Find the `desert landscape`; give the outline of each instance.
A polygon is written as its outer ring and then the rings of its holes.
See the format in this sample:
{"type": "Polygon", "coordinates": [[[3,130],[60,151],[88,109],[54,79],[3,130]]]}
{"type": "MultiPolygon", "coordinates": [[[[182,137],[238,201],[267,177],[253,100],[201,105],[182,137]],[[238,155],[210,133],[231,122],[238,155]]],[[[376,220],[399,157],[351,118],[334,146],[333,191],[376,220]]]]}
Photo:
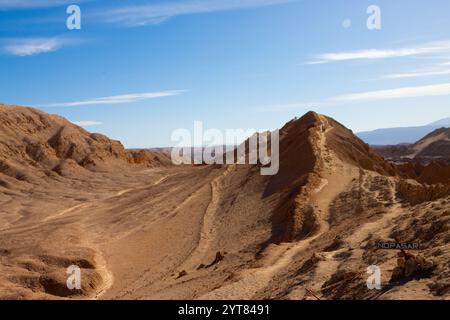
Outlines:
{"type": "Polygon", "coordinates": [[[156,150],[126,150],[120,142],[87,131],[60,117],[27,107],[0,105],[0,299],[289,299],[293,300],[370,299],[450,299],[450,200],[449,129],[438,129],[414,145],[371,148],[341,124],[329,117],[311,111],[289,122],[280,131],[280,170],[275,176],[261,176],[258,165],[172,165],[169,153],[156,150]],[[366,284],[367,268],[376,264],[381,270],[382,286],[381,290],[369,290],[366,284]],[[66,269],[72,265],[81,267],[81,290],[69,290],[66,269]],[[383,241],[419,243],[418,250],[386,250],[378,245],[383,241]]]}

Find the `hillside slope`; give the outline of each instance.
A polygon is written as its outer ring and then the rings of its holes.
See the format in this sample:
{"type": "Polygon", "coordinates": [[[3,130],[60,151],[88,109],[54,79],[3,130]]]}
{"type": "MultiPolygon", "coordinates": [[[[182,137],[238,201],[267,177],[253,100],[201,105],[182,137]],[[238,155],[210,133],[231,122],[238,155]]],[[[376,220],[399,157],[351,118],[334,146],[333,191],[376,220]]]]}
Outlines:
{"type": "Polygon", "coordinates": [[[139,164],[151,167],[170,163],[168,157],[161,153],[145,151],[126,151],[120,142],[112,140],[100,134],[90,133],[61,117],[54,115],[50,115],[36,109],[5,105],[0,105],[0,173],[16,179],[28,181],[39,181],[39,179],[57,175],[64,176],[75,176],[81,174],[86,170],[95,171],[104,171],[125,167],[129,164],[139,164]]]}
{"type": "Polygon", "coordinates": [[[450,159],[450,128],[439,128],[427,134],[422,138],[413,144],[407,145],[377,146],[376,149],[380,154],[389,159],[399,159],[403,158],[412,159],[431,159],[429,160],[438,159],[450,159]]]}
{"type": "Polygon", "coordinates": [[[21,181],[10,177],[7,188],[0,186],[0,298],[7,299],[252,299],[312,299],[311,292],[322,299],[348,299],[449,298],[449,264],[448,214],[450,207],[449,189],[442,185],[426,186],[416,181],[402,179],[396,169],[339,123],[330,118],[311,112],[286,124],[280,131],[280,170],[276,176],[261,176],[259,165],[222,165],[147,167],[128,164],[129,158],[116,143],[105,138],[100,146],[91,135],[70,126],[62,119],[17,107],[30,124],[28,129],[14,127],[8,115],[2,115],[8,124],[2,139],[14,162],[38,172],[53,169],[55,163],[70,155],[77,167],[95,171],[88,179],[63,179],[53,184],[35,183],[20,189],[13,188],[21,181]],[[409,270],[396,265],[398,251],[380,249],[377,243],[395,239],[402,241],[420,241],[421,249],[408,258],[409,270]],[[366,267],[376,263],[382,270],[383,291],[366,288],[366,267]],[[77,264],[82,270],[82,290],[68,290],[66,268],[77,264]],[[49,143],[41,147],[44,157],[32,157],[25,150],[37,140],[49,143]],[[77,142],[75,148],[63,142],[55,144],[62,136],[77,142]],[[107,170],[131,165],[135,170],[107,170]],[[70,132],[58,135],[62,123],[70,132]],[[87,155],[97,165],[83,164],[87,155]],[[33,136],[31,132],[39,133],[30,143],[23,140],[33,136]]]}

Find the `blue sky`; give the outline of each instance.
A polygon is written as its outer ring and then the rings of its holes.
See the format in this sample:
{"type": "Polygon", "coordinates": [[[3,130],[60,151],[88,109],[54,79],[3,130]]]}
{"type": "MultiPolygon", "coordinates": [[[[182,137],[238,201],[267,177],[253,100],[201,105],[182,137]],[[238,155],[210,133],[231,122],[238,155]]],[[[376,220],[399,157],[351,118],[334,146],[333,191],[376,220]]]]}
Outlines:
{"type": "Polygon", "coordinates": [[[383,127],[422,125],[450,115],[450,2],[446,0],[322,0],[178,0],[134,1],[107,0],[0,0],[0,102],[37,107],[47,112],[59,114],[86,127],[90,131],[100,132],[121,141],[128,147],[154,147],[171,145],[171,132],[178,128],[192,128],[195,120],[202,120],[206,128],[274,129],[311,109],[332,116],[356,132],[383,127]],[[67,6],[77,3],[81,9],[82,30],[67,30],[67,6]],[[366,23],[369,16],[366,11],[369,5],[377,5],[381,10],[381,30],[368,30],[366,23]]]}

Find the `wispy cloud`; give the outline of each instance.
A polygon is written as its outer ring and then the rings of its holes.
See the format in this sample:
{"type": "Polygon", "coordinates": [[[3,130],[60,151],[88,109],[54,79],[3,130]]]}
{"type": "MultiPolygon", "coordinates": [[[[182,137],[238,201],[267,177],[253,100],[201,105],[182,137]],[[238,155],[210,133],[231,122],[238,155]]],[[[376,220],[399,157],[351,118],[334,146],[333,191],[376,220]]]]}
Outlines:
{"type": "Polygon", "coordinates": [[[79,1],[69,0],[0,0],[0,10],[19,9],[38,8],[49,7],[53,7],[63,5],[68,5],[88,1],[88,0],[79,1]]]}
{"type": "Polygon", "coordinates": [[[9,54],[17,56],[31,56],[43,53],[52,52],[57,50],[66,45],[73,44],[80,41],[79,40],[71,39],[60,37],[52,37],[48,38],[35,38],[13,39],[7,39],[2,41],[3,45],[2,46],[4,51],[9,54]]]}
{"type": "Polygon", "coordinates": [[[152,99],[179,95],[187,91],[185,90],[171,90],[173,91],[150,92],[133,94],[129,94],[113,96],[97,98],[92,99],[73,102],[68,102],[51,104],[47,105],[41,105],[41,107],[72,107],[94,105],[102,105],[119,104],[130,103],[152,99]]]}
{"type": "Polygon", "coordinates": [[[277,5],[295,1],[298,0],[182,0],[162,3],[151,4],[131,5],[114,8],[97,13],[97,15],[103,22],[117,23],[129,26],[141,26],[160,23],[168,19],[176,16],[223,11],[243,9],[268,6],[277,5]]]}
{"type": "Polygon", "coordinates": [[[255,108],[259,111],[264,112],[280,112],[294,110],[316,109],[318,108],[335,107],[352,103],[364,102],[369,101],[387,100],[418,97],[441,96],[450,95],[450,83],[443,83],[433,85],[408,87],[404,87],[386,90],[382,90],[348,94],[332,97],[319,102],[309,103],[305,103],[301,102],[285,104],[276,104],[268,106],[262,106],[255,108]]]}
{"type": "Polygon", "coordinates": [[[421,45],[416,47],[387,49],[369,49],[353,51],[342,52],[326,53],[317,55],[310,61],[306,62],[306,64],[322,64],[334,62],[338,62],[356,60],[385,59],[390,58],[409,57],[414,56],[436,54],[450,52],[450,41],[441,41],[421,45]]]}
{"type": "Polygon", "coordinates": [[[96,121],[92,121],[88,120],[90,121],[73,121],[72,123],[79,126],[84,127],[94,126],[101,125],[104,123],[96,121]]]}
{"type": "Polygon", "coordinates": [[[433,76],[446,75],[450,75],[450,70],[430,70],[426,71],[419,71],[415,72],[403,73],[392,74],[382,77],[385,79],[400,79],[409,78],[426,77],[433,76]]]}
{"type": "Polygon", "coordinates": [[[442,83],[444,84],[439,84],[423,86],[405,87],[387,90],[373,91],[358,93],[348,94],[335,97],[330,100],[336,102],[345,102],[364,101],[385,100],[418,97],[437,96],[450,95],[450,83],[442,83]]]}

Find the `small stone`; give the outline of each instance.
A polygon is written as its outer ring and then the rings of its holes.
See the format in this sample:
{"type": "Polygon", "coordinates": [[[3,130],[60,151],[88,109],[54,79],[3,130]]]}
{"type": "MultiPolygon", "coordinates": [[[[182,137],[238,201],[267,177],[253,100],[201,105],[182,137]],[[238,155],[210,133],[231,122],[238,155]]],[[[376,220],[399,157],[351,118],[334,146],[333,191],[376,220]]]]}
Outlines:
{"type": "Polygon", "coordinates": [[[419,269],[420,268],[418,263],[417,263],[415,259],[409,259],[406,261],[405,268],[405,277],[408,278],[412,277],[419,269]]]}
{"type": "Polygon", "coordinates": [[[401,268],[405,268],[406,262],[407,261],[403,258],[398,258],[397,261],[397,266],[401,268]]]}
{"type": "Polygon", "coordinates": [[[179,274],[176,279],[178,279],[187,275],[187,272],[184,270],[183,270],[179,272],[179,274]]]}
{"type": "Polygon", "coordinates": [[[392,272],[392,273],[390,281],[391,283],[394,282],[395,282],[404,278],[404,268],[399,267],[395,267],[392,272]]]}

